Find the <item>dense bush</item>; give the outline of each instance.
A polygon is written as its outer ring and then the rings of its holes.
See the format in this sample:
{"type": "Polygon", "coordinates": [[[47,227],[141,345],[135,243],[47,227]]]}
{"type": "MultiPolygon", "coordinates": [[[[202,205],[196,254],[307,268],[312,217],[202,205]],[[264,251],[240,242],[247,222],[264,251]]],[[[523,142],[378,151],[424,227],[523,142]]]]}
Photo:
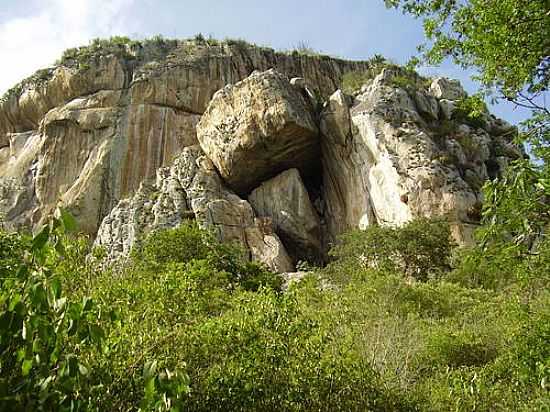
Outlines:
{"type": "Polygon", "coordinates": [[[0,274],[0,410],[30,410],[85,409],[88,402],[81,394],[90,384],[88,380],[90,370],[83,353],[88,351],[98,354],[104,342],[104,330],[101,326],[101,309],[88,297],[76,298],[65,294],[62,285],[63,281],[56,272],[57,262],[64,257],[65,233],[73,227],[72,218],[61,210],[59,219],[55,219],[41,230],[30,242],[25,236],[0,232],[0,255],[3,259],[0,274]]]}
{"type": "Polygon", "coordinates": [[[418,219],[406,224],[400,228],[385,226],[370,226],[365,230],[356,230],[342,236],[340,242],[330,251],[333,257],[343,259],[354,258],[355,264],[391,273],[403,273],[408,276],[421,280],[425,280],[450,269],[449,263],[453,244],[449,227],[445,221],[441,220],[418,219]]]}
{"type": "Polygon", "coordinates": [[[282,293],[280,278],[261,266],[248,262],[238,248],[221,244],[194,223],[185,223],[177,228],[152,233],[122,269],[100,270],[94,262],[102,254],[90,248],[86,238],[66,235],[73,222],[62,212],[59,218],[32,239],[19,234],[0,233],[1,274],[0,309],[0,410],[187,410],[392,411],[544,410],[548,403],[550,293],[547,288],[550,251],[546,242],[539,243],[538,253],[526,258],[495,247],[488,255],[475,248],[454,255],[451,269],[452,246],[447,225],[441,221],[418,220],[400,228],[374,227],[346,235],[332,253],[333,261],[282,293]]]}

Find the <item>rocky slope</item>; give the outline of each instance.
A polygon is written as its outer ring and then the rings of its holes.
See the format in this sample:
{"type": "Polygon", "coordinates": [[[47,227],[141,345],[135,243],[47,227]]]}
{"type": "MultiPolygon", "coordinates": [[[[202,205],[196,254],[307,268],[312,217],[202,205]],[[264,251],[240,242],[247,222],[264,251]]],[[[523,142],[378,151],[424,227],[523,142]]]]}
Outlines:
{"type": "Polygon", "coordinates": [[[464,92],[458,84],[440,78],[421,86],[403,83],[403,70],[387,67],[352,96],[339,90],[345,74],[372,71],[370,62],[350,62],[326,57],[279,53],[239,42],[215,43],[198,41],[152,41],[86,49],[65,57],[62,63],[38,74],[4,96],[0,102],[0,211],[9,227],[37,227],[58,204],[68,208],[80,223],[81,230],[97,237],[96,243],[106,247],[111,257],[123,256],[150,230],[177,225],[182,219],[193,218],[215,231],[220,239],[240,243],[251,257],[281,272],[291,271],[298,260],[320,261],[337,235],[348,229],[373,224],[400,224],[416,216],[446,215],[452,223],[458,240],[467,242],[472,228],[479,220],[480,188],[484,180],[497,175],[511,158],[523,155],[510,141],[510,126],[486,113],[475,124],[456,114],[464,92]]]}

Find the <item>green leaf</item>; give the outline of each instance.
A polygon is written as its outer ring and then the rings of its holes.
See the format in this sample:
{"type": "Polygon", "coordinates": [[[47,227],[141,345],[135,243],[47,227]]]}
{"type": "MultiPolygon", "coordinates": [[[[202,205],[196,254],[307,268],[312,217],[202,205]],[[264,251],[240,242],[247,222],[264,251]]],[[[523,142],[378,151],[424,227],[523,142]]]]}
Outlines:
{"type": "Polygon", "coordinates": [[[11,299],[8,309],[11,312],[16,312],[18,311],[14,310],[16,307],[21,301],[21,295],[19,294],[15,294],[11,299]]]}
{"type": "Polygon", "coordinates": [[[31,301],[35,306],[39,307],[43,307],[47,305],[47,295],[46,291],[42,285],[40,284],[36,284],[32,287],[30,297],[31,297],[31,301]]]}
{"type": "Polygon", "coordinates": [[[83,364],[79,364],[79,370],[80,374],[84,376],[88,375],[89,372],[88,368],[86,368],[83,364]]]}
{"type": "Polygon", "coordinates": [[[69,355],[67,359],[68,369],[69,374],[72,378],[76,376],[78,371],[79,371],[79,366],[78,362],[77,357],[73,355],[69,355]]]}
{"type": "Polygon", "coordinates": [[[90,325],[89,330],[89,334],[92,341],[96,343],[101,343],[105,336],[104,332],[102,328],[96,325],[90,325]]]}
{"type": "Polygon", "coordinates": [[[93,300],[89,297],[85,297],[83,298],[82,307],[82,313],[84,313],[92,309],[93,305],[93,300]]]}
{"type": "Polygon", "coordinates": [[[55,249],[57,253],[61,256],[65,256],[66,254],[66,250],[64,246],[63,242],[59,237],[55,243],[55,249]]]}
{"type": "Polygon", "coordinates": [[[155,374],[157,366],[157,361],[155,360],[153,361],[148,361],[144,364],[143,371],[143,378],[146,380],[152,378],[155,374]]]}
{"type": "Polygon", "coordinates": [[[145,395],[146,399],[152,399],[156,391],[156,386],[155,379],[153,378],[151,378],[146,381],[145,390],[145,395]]]}
{"type": "Polygon", "coordinates": [[[23,376],[27,376],[30,372],[32,368],[33,363],[32,359],[27,359],[25,360],[24,360],[21,367],[23,376]]]}
{"type": "Polygon", "coordinates": [[[61,281],[57,278],[53,278],[50,283],[50,287],[52,291],[52,293],[55,299],[59,299],[61,295],[61,289],[62,291],[61,285],[61,281]]]}
{"type": "Polygon", "coordinates": [[[42,227],[42,228],[34,237],[32,241],[31,248],[33,251],[37,251],[42,250],[48,241],[50,234],[50,226],[46,225],[42,227]]]}
{"type": "Polygon", "coordinates": [[[78,328],[78,320],[73,319],[69,319],[69,324],[67,332],[69,336],[71,336],[75,334],[77,332],[78,328]]]}
{"type": "Polygon", "coordinates": [[[73,216],[63,208],[59,208],[59,210],[60,220],[66,232],[72,232],[76,231],[77,227],[77,223],[73,216]]]}

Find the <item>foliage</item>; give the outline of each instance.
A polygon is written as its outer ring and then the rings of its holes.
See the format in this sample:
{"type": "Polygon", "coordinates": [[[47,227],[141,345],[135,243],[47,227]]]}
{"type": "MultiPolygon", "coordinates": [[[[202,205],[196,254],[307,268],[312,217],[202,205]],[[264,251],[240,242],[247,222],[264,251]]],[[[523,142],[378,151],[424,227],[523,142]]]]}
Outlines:
{"type": "Polygon", "coordinates": [[[391,273],[402,272],[408,276],[421,280],[426,280],[431,276],[435,276],[449,269],[450,256],[452,247],[449,225],[443,220],[416,219],[399,228],[384,226],[370,226],[363,231],[356,230],[342,236],[341,241],[331,252],[332,256],[338,258],[352,256],[364,266],[391,273]]]}
{"type": "Polygon", "coordinates": [[[85,70],[90,68],[90,62],[95,58],[104,55],[113,54],[127,58],[134,58],[130,51],[132,47],[140,46],[140,42],[131,40],[127,37],[121,36],[114,36],[108,39],[102,39],[98,38],[91,40],[89,45],[76,48],[71,48],[64,51],[61,58],[57,63],[67,65],[77,64],[80,69],[85,70]]]}
{"type": "Polygon", "coordinates": [[[395,74],[391,79],[391,83],[395,86],[403,89],[409,92],[414,92],[418,90],[422,91],[426,91],[430,86],[431,80],[427,78],[421,76],[413,70],[407,67],[402,68],[398,67],[395,74]]]}
{"type": "Polygon", "coordinates": [[[374,78],[375,74],[369,71],[351,71],[344,74],[342,78],[342,90],[348,94],[352,94],[360,89],[364,85],[366,84],[374,78]]]}
{"type": "Polygon", "coordinates": [[[315,50],[311,47],[307,41],[299,41],[292,50],[292,54],[302,55],[309,56],[317,56],[321,54],[315,50]]]}
{"type": "Polygon", "coordinates": [[[104,342],[105,331],[99,324],[102,314],[92,299],[84,296],[81,300],[68,297],[63,291],[62,282],[55,271],[57,260],[63,257],[66,233],[74,228],[72,218],[64,211],[60,209],[59,218],[55,218],[35,235],[31,243],[25,236],[1,233],[0,253],[3,258],[0,282],[0,408],[12,410],[55,409],[60,407],[75,410],[85,409],[87,400],[81,391],[88,379],[89,369],[81,355],[84,350],[100,350],[104,342]]]}
{"type": "Polygon", "coordinates": [[[5,92],[0,98],[0,103],[3,103],[7,101],[11,98],[20,96],[27,88],[35,87],[35,86],[43,84],[51,78],[53,73],[53,68],[47,68],[38,70],[32,75],[14,86],[5,92]]]}
{"type": "Polygon", "coordinates": [[[242,52],[246,52],[250,46],[248,42],[245,40],[241,38],[227,38],[224,40],[227,45],[235,47],[238,51],[242,52]]]}
{"type": "Polygon", "coordinates": [[[479,69],[479,78],[485,86],[496,84],[506,97],[513,98],[527,86],[529,92],[534,93],[546,90],[550,76],[548,56],[548,38],[550,38],[550,18],[547,1],[518,0],[471,0],[467,2],[460,2],[452,0],[384,0],[388,6],[401,7],[403,11],[422,18],[427,39],[432,42],[430,47],[423,47],[424,58],[431,63],[439,63],[446,57],[451,57],[455,63],[464,67],[474,67],[479,69]]]}
{"type": "Polygon", "coordinates": [[[529,120],[527,126],[528,132],[521,134],[519,138],[530,143],[532,152],[538,161],[533,163],[527,159],[518,159],[513,161],[501,178],[487,183],[484,187],[485,200],[483,215],[486,224],[482,234],[484,243],[498,243],[520,248],[524,251],[532,250],[541,239],[547,239],[550,219],[550,116],[543,113],[538,113],[529,120]]]}
{"type": "Polygon", "coordinates": [[[210,245],[213,241],[193,222],[185,222],[177,228],[156,231],[150,234],[139,249],[134,249],[135,260],[141,260],[146,264],[153,267],[165,265],[172,262],[186,263],[195,258],[200,259],[206,258],[210,250],[210,245]]]}
{"type": "Polygon", "coordinates": [[[376,54],[368,60],[368,68],[365,70],[355,70],[344,74],[342,78],[342,83],[341,85],[342,89],[345,93],[352,94],[360,89],[364,85],[373,80],[384,68],[391,68],[397,71],[405,71],[406,69],[402,68],[395,64],[389,61],[379,54],[376,54]]]}
{"type": "Polygon", "coordinates": [[[161,230],[149,234],[139,249],[133,250],[133,260],[135,266],[144,270],[161,270],[174,264],[185,264],[203,260],[209,264],[211,268],[222,271],[228,275],[230,281],[240,285],[248,290],[256,290],[263,286],[279,289],[282,283],[281,279],[265,268],[255,263],[243,260],[243,252],[237,247],[231,245],[221,244],[209,233],[198,226],[195,221],[182,223],[178,228],[161,230]]]}
{"type": "Polygon", "coordinates": [[[480,95],[473,95],[460,99],[457,103],[452,115],[453,120],[470,125],[470,126],[478,128],[482,127],[485,123],[484,117],[488,114],[487,106],[480,95]]]}
{"type": "Polygon", "coordinates": [[[449,271],[451,250],[448,228],[442,221],[415,221],[403,228],[373,227],[363,233],[350,233],[332,252],[333,262],[280,293],[280,278],[260,266],[246,261],[239,249],[218,243],[211,235],[189,221],[180,227],[150,234],[127,265],[116,271],[99,269],[89,254],[100,256],[83,237],[67,237],[66,229],[74,225],[64,211],[54,223],[32,238],[1,232],[0,241],[4,273],[12,275],[2,280],[0,327],[13,329],[0,335],[1,408],[11,410],[239,410],[396,410],[488,410],[495,405],[500,410],[535,410],[545,408],[548,374],[548,328],[550,247],[547,242],[538,245],[538,253],[527,257],[495,247],[489,255],[479,248],[453,255],[454,270],[449,271]],[[425,282],[411,282],[410,276],[417,276],[425,282]],[[371,253],[371,261],[357,258],[371,253]],[[378,262],[376,270],[365,262],[378,262]],[[15,269],[22,277],[12,277],[15,269]]]}
{"type": "MultiPolygon", "coordinates": [[[[503,248],[494,248],[489,256],[479,247],[457,255],[454,262],[457,268],[445,274],[442,279],[432,279],[425,283],[410,283],[396,272],[382,272],[357,264],[356,249],[350,249],[322,271],[322,277],[341,286],[329,292],[338,295],[329,303],[324,304],[348,331],[342,333],[356,333],[357,350],[372,359],[377,370],[390,387],[401,388],[421,410],[453,411],[480,410],[543,410],[547,407],[548,354],[548,322],[550,250],[547,244],[539,246],[540,253],[528,258],[504,254],[503,248]],[[353,325],[357,325],[358,330],[353,332],[353,325]]],[[[322,311],[318,306],[313,306],[312,311],[322,311]]]]}

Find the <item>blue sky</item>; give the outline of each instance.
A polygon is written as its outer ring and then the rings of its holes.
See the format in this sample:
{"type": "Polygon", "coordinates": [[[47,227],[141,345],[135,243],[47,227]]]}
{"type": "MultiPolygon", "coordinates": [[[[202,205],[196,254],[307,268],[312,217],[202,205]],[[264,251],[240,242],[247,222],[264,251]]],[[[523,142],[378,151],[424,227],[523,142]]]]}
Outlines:
{"type": "MultiPolygon", "coordinates": [[[[394,10],[386,10],[382,0],[281,0],[274,2],[241,0],[0,0],[0,53],[3,63],[0,70],[0,94],[39,68],[52,64],[66,48],[86,44],[91,38],[124,35],[139,38],[160,34],[166,37],[190,37],[198,32],[218,38],[233,37],[280,49],[289,49],[303,41],[314,49],[328,54],[351,59],[364,59],[378,53],[398,63],[405,63],[423,39],[421,23],[394,10]]],[[[476,84],[469,80],[469,74],[448,63],[440,67],[424,68],[425,75],[443,75],[461,80],[469,92],[476,91],[476,84]]],[[[515,124],[528,116],[528,112],[505,103],[492,108],[495,114],[515,124]]]]}

